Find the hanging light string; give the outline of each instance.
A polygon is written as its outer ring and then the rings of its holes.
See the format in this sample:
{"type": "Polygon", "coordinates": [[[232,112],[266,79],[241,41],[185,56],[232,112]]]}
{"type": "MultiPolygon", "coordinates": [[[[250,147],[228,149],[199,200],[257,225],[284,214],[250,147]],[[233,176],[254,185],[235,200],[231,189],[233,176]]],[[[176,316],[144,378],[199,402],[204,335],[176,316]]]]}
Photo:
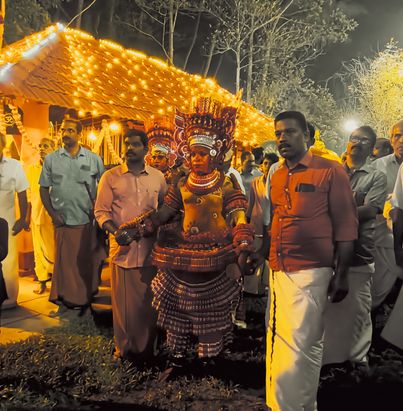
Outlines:
{"type": "Polygon", "coordinates": [[[25,128],[22,123],[21,116],[18,110],[18,108],[10,103],[8,103],[8,105],[11,111],[12,116],[19,131],[22,137],[23,142],[38,152],[39,150],[37,146],[33,144],[25,128]]]}

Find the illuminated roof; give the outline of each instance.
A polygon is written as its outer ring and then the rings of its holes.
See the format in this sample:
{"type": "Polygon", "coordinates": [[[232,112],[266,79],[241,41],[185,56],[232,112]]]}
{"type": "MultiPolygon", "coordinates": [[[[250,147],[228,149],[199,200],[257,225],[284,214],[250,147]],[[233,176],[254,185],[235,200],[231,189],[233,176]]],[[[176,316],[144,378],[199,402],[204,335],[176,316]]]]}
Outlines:
{"type": "MultiPolygon", "coordinates": [[[[66,29],[61,25],[57,24],[2,49],[0,56],[0,96],[22,96],[28,99],[75,109],[82,113],[91,112],[94,116],[101,115],[142,120],[150,117],[173,114],[176,107],[187,112],[194,97],[203,96],[213,96],[229,105],[236,105],[236,96],[221,87],[213,80],[189,74],[157,58],[151,57],[132,49],[126,49],[116,43],[106,40],[97,40],[87,33],[78,30],[66,29]]],[[[236,137],[240,140],[261,144],[273,135],[273,125],[272,120],[248,104],[241,102],[236,137]]]]}

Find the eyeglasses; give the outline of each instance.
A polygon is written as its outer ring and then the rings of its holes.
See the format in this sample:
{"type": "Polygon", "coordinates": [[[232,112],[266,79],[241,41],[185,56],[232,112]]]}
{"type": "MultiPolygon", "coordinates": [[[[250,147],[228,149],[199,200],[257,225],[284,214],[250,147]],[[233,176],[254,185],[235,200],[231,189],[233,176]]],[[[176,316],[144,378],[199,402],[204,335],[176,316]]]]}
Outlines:
{"type": "Polygon", "coordinates": [[[370,144],[370,140],[366,137],[352,136],[350,136],[349,139],[350,142],[355,143],[359,143],[363,145],[367,145],[370,144]]]}

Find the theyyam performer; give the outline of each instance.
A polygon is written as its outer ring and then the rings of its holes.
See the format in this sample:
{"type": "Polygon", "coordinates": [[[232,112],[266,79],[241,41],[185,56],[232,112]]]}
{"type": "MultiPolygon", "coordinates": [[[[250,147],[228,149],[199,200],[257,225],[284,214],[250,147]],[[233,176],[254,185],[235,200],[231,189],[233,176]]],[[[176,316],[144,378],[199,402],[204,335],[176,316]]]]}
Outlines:
{"type": "Polygon", "coordinates": [[[153,262],[158,268],[158,273],[152,283],[153,305],[158,310],[158,324],[167,331],[167,344],[178,357],[192,347],[192,340],[196,340],[198,357],[212,357],[218,355],[226,344],[232,340],[232,327],[231,314],[239,300],[239,283],[226,272],[235,272],[240,275],[242,266],[253,243],[253,230],[246,220],[246,199],[235,179],[225,176],[221,168],[225,154],[233,145],[237,108],[227,107],[210,98],[200,98],[191,113],[185,114],[177,111],[175,119],[175,138],[178,154],[184,158],[191,170],[189,175],[182,177],[169,188],[162,207],[157,212],[124,225],[125,229],[130,229],[132,237],[148,236],[160,226],[158,238],[153,250],[153,262]],[[165,224],[179,213],[183,214],[180,222],[165,224]]]}
{"type": "Polygon", "coordinates": [[[160,117],[156,119],[151,119],[145,122],[145,128],[149,143],[149,151],[145,158],[147,164],[157,169],[163,173],[168,185],[171,181],[172,177],[172,170],[175,165],[175,161],[177,158],[173,136],[174,132],[174,126],[172,118],[166,117],[160,117]]]}

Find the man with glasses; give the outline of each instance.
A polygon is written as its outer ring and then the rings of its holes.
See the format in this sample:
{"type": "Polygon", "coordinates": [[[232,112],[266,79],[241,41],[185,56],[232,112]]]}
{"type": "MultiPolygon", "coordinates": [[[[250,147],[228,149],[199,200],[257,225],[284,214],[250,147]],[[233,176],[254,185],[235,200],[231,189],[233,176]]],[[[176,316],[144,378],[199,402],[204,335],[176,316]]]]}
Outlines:
{"type": "Polygon", "coordinates": [[[31,225],[32,238],[34,247],[35,271],[39,284],[38,288],[33,292],[40,295],[46,291],[46,285],[53,273],[54,255],[54,230],[51,218],[44,207],[40,197],[40,191],[39,180],[44,160],[47,155],[54,151],[55,145],[53,140],[45,137],[41,139],[38,146],[40,158],[39,162],[28,167],[27,172],[27,176],[30,188],[28,191],[29,213],[31,225]]]}
{"type": "MultiPolygon", "coordinates": [[[[391,204],[389,207],[385,206],[384,216],[388,218],[392,216],[393,224],[393,241],[395,260],[392,256],[390,250],[382,249],[380,244],[378,250],[377,270],[376,275],[378,275],[378,268],[384,268],[384,272],[380,271],[384,284],[389,284],[389,291],[395,282],[397,277],[402,279],[403,269],[403,178],[402,174],[403,170],[401,165],[403,157],[403,120],[401,120],[393,126],[391,132],[391,141],[394,151],[392,159],[388,159],[389,155],[375,162],[378,166],[387,166],[388,190],[389,188],[389,181],[396,175],[396,180],[391,198],[391,204]],[[382,266],[381,251],[387,251],[389,255],[390,260],[382,266]],[[393,211],[389,211],[393,205],[393,211]]],[[[403,332],[402,328],[403,316],[403,287],[400,291],[392,311],[381,334],[383,339],[403,350],[403,332]]],[[[384,242],[385,246],[390,246],[390,234],[388,240],[384,242]]],[[[383,285],[378,279],[377,285],[383,285]]],[[[386,287],[383,288],[386,292],[386,287]]],[[[378,293],[380,288],[377,288],[378,293]]]]}
{"type": "Polygon", "coordinates": [[[372,292],[372,308],[375,309],[380,306],[392,289],[393,286],[398,278],[403,279],[403,268],[396,264],[393,240],[393,235],[389,213],[391,209],[390,201],[397,177],[400,165],[403,161],[403,119],[392,126],[390,136],[390,142],[393,148],[393,153],[378,159],[372,163],[373,167],[381,171],[386,175],[388,200],[385,204],[385,214],[386,218],[382,215],[377,216],[375,232],[375,272],[373,277],[372,292]]]}
{"type": "Polygon", "coordinates": [[[104,171],[103,163],[99,156],[84,148],[79,144],[82,128],[81,121],[69,117],[63,121],[61,128],[63,147],[46,156],[40,178],[40,195],[45,208],[51,217],[55,231],[55,259],[51,290],[49,300],[59,306],[59,310],[51,315],[61,314],[69,309],[78,309],[82,315],[88,307],[94,294],[98,291],[100,262],[93,258],[93,228],[92,223],[93,205],[92,200],[96,195],[97,184],[104,171]]]}
{"type": "Polygon", "coordinates": [[[270,313],[267,341],[266,369],[267,403],[272,410],[316,410],[316,398],[322,359],[324,324],[323,318],[327,299],[334,303],[341,301],[348,294],[348,284],[346,276],[353,250],[353,243],[357,236],[357,225],[356,208],[347,175],[342,166],[336,162],[312,154],[306,146],[309,136],[306,119],[301,112],[290,111],[281,113],[274,120],[276,140],[279,152],[284,159],[272,177],[270,187],[270,196],[273,213],[271,231],[270,264],[270,313]]]}
{"type": "Polygon", "coordinates": [[[325,331],[323,364],[351,362],[353,366],[367,368],[367,354],[370,347],[372,336],[371,307],[371,287],[374,270],[375,238],[374,239],[376,215],[382,213],[387,192],[386,186],[387,182],[386,177],[382,172],[372,167],[368,160],[373,150],[376,140],[376,134],[370,126],[363,126],[352,132],[347,146],[344,167],[349,177],[351,187],[357,207],[359,224],[358,231],[358,238],[354,245],[354,255],[348,273],[349,292],[342,302],[335,304],[328,304],[325,313],[325,331]]]}

